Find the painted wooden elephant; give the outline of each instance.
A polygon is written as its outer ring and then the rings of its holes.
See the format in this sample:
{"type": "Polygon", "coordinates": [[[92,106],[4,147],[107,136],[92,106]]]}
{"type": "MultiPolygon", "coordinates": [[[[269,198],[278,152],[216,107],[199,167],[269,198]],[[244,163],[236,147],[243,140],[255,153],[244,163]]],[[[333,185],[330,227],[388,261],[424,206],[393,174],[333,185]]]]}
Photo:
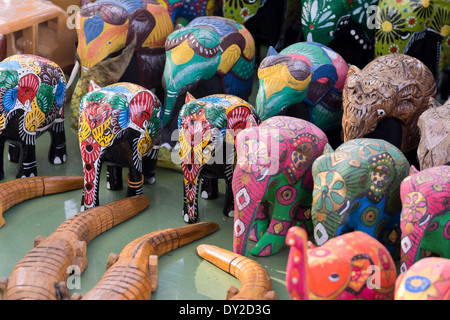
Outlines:
{"type": "Polygon", "coordinates": [[[341,1],[318,0],[303,0],[302,3],[301,21],[304,40],[310,42],[316,42],[325,45],[339,53],[347,62],[362,68],[374,58],[374,45],[375,23],[370,16],[376,14],[375,10],[378,0],[341,1]]]}
{"type": "Polygon", "coordinates": [[[450,166],[438,166],[419,171],[412,167],[411,174],[401,182],[400,194],[402,202],[401,225],[402,234],[401,239],[401,260],[400,271],[405,272],[418,260],[424,257],[426,251],[436,254],[444,258],[450,259],[450,166]]]}
{"type": "Polygon", "coordinates": [[[92,82],[90,91],[83,99],[80,107],[79,128],[79,140],[85,180],[81,206],[82,211],[99,205],[99,183],[102,163],[108,163],[108,188],[115,190],[122,188],[122,178],[121,167],[128,167],[127,184],[128,182],[127,196],[142,194],[142,187],[144,183],[153,183],[155,175],[156,155],[155,149],[158,145],[160,140],[160,110],[161,104],[157,97],[149,90],[131,83],[120,83],[101,88],[92,82]]]}
{"type": "Polygon", "coordinates": [[[177,140],[172,137],[173,132],[177,129],[177,124],[179,112],[185,101],[186,92],[190,92],[196,99],[215,94],[229,94],[237,96],[247,101],[252,89],[254,65],[254,57],[255,47],[253,38],[246,28],[231,20],[220,17],[201,17],[193,20],[184,28],[176,30],[167,38],[166,47],[166,62],[163,80],[163,84],[165,84],[166,94],[163,120],[162,145],[171,150],[177,140]]]}
{"type": "Polygon", "coordinates": [[[363,232],[357,231],[348,233],[332,239],[322,246],[315,248],[308,240],[307,233],[303,229],[296,227],[291,227],[288,232],[286,239],[286,243],[290,248],[286,272],[286,286],[290,296],[294,300],[385,300],[392,300],[394,295],[396,276],[396,267],[390,254],[380,242],[363,232]]]}
{"type": "Polygon", "coordinates": [[[343,144],[334,151],[316,160],[311,168],[314,179],[313,199],[311,209],[311,214],[314,227],[314,237],[316,245],[322,245],[331,239],[344,233],[353,230],[364,231],[375,238],[386,246],[395,258],[399,254],[400,232],[400,215],[402,206],[400,198],[400,185],[404,178],[408,176],[410,165],[401,151],[390,143],[380,139],[354,139],[343,144]]]}
{"type": "Polygon", "coordinates": [[[174,23],[178,23],[177,22],[179,18],[183,18],[190,21],[198,17],[205,16],[215,16],[220,15],[221,11],[220,4],[220,0],[156,0],[160,3],[167,9],[174,23]]]}
{"type": "Polygon", "coordinates": [[[393,144],[403,152],[411,163],[415,164],[417,149],[420,139],[420,133],[417,124],[418,118],[428,107],[430,97],[436,97],[436,83],[430,69],[417,59],[403,54],[391,54],[376,58],[361,70],[354,66],[350,67],[343,91],[343,111],[342,124],[344,141],[360,138],[372,138],[383,139],[393,144]]]}
{"type": "Polygon", "coordinates": [[[179,117],[179,135],[180,148],[179,153],[184,179],[184,196],[183,217],[186,222],[195,223],[198,219],[198,188],[201,177],[214,178],[224,178],[226,183],[225,205],[223,210],[224,216],[234,216],[234,204],[232,190],[232,180],[235,163],[235,153],[234,146],[235,136],[249,125],[258,121],[255,109],[247,102],[235,96],[218,94],[195,100],[188,92],[186,104],[181,109],[179,117]]]}
{"type": "Polygon", "coordinates": [[[443,70],[450,71],[450,7],[447,0],[430,0],[426,1],[418,0],[403,1],[393,0],[380,1],[378,5],[378,26],[376,31],[375,56],[376,57],[393,53],[404,53],[416,57],[428,66],[437,80],[443,70]],[[423,44],[426,39],[433,39],[426,45],[423,44]]]}
{"type": "Polygon", "coordinates": [[[450,150],[450,99],[442,105],[434,99],[430,97],[429,104],[429,108],[421,114],[417,122],[420,132],[420,141],[417,150],[417,156],[421,171],[422,170],[432,167],[444,165],[450,165],[450,153],[447,151],[450,150]]]}
{"type": "MultiPolygon", "coordinates": [[[[82,98],[88,91],[90,80],[94,81],[103,87],[119,82],[131,82],[144,87],[149,90],[154,90],[161,102],[164,97],[164,92],[161,81],[164,70],[165,58],[165,43],[167,36],[175,29],[169,14],[164,6],[152,0],[97,0],[96,2],[84,4],[78,14],[76,21],[78,40],[77,53],[81,66],[81,75],[75,91],[77,99],[72,98],[73,101],[71,107],[74,119],[78,119],[79,104],[82,98]],[[126,49],[133,44],[132,53],[125,56],[126,49]]],[[[72,125],[75,129],[78,124],[74,123],[72,125]]]]}
{"type": "MultiPolygon", "coordinates": [[[[258,69],[259,88],[256,100],[257,110],[262,121],[276,115],[284,115],[296,117],[312,122],[326,133],[330,133],[329,138],[339,137],[342,119],[342,93],[348,70],[347,64],[339,54],[321,44],[310,42],[299,42],[284,49],[278,54],[275,50],[270,49],[267,56],[261,63],[258,69]]],[[[340,139],[336,139],[335,147],[341,143],[340,139]]]]}
{"type": "MultiPolygon", "coordinates": [[[[66,162],[66,145],[64,121],[64,115],[66,84],[64,73],[57,64],[47,59],[37,56],[21,54],[11,56],[0,63],[0,149],[3,155],[5,141],[9,140],[15,145],[19,145],[23,150],[23,156],[16,178],[37,176],[36,154],[35,150],[36,138],[45,132],[49,132],[51,136],[51,143],[48,158],[51,164],[60,164],[66,162]]],[[[12,161],[19,162],[20,148],[16,147],[10,155],[12,161]]],[[[0,179],[4,179],[3,162],[3,156],[0,156],[0,179]]]]}
{"type": "Polygon", "coordinates": [[[329,145],[325,134],[315,125],[304,120],[285,116],[275,116],[263,122],[257,127],[248,128],[240,133],[236,138],[237,160],[232,182],[235,210],[234,233],[234,251],[242,255],[247,255],[247,243],[249,238],[258,242],[250,252],[254,255],[266,256],[278,253],[284,245],[285,237],[288,230],[294,223],[306,227],[311,226],[310,209],[312,198],[312,181],[311,168],[314,160],[328,150],[329,145]],[[269,212],[269,203],[273,203],[273,214],[269,212]]]}
{"type": "Polygon", "coordinates": [[[408,271],[399,275],[396,281],[396,286],[394,300],[450,300],[450,260],[448,259],[436,257],[429,257],[416,262],[408,271]]]}

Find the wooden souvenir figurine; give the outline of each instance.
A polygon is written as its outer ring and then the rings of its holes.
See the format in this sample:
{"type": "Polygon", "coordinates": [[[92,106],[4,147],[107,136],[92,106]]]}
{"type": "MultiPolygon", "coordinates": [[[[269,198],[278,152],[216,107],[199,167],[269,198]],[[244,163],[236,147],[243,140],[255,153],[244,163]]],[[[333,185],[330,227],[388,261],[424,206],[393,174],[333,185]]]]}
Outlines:
{"type": "Polygon", "coordinates": [[[220,0],[156,0],[160,3],[166,8],[171,17],[173,22],[176,23],[181,19],[186,19],[184,20],[191,21],[197,17],[208,16],[213,16],[220,15],[221,11],[220,4],[220,0]]]}
{"type": "Polygon", "coordinates": [[[311,170],[314,161],[328,149],[327,139],[324,133],[317,127],[311,123],[301,119],[283,116],[276,116],[262,122],[260,126],[247,129],[238,134],[236,141],[236,166],[233,176],[232,185],[234,197],[235,212],[234,223],[234,238],[233,251],[239,254],[248,255],[247,246],[248,238],[258,242],[250,251],[253,255],[266,256],[278,253],[284,245],[287,230],[295,224],[311,228],[310,211],[313,182],[311,170]],[[273,203],[273,215],[269,210],[269,203],[273,203]]]}
{"type": "Polygon", "coordinates": [[[393,256],[397,257],[399,252],[400,234],[400,215],[402,206],[400,198],[400,185],[404,178],[408,176],[410,165],[401,151],[390,143],[380,139],[354,139],[343,144],[333,152],[325,155],[314,162],[312,168],[312,174],[314,178],[314,186],[311,213],[314,229],[315,244],[321,246],[331,239],[346,232],[354,230],[362,231],[372,236],[385,245],[393,256]]]}
{"type": "Polygon", "coordinates": [[[420,132],[420,141],[417,150],[417,156],[421,171],[422,170],[432,167],[444,165],[450,165],[450,99],[442,107],[439,102],[432,98],[430,98],[428,110],[422,113],[418,120],[418,125],[420,132]]]}
{"type": "Polygon", "coordinates": [[[277,298],[276,292],[272,290],[272,286],[270,277],[265,268],[253,260],[219,247],[211,245],[202,244],[197,247],[197,252],[199,256],[210,262],[226,272],[227,272],[241,281],[241,286],[240,290],[231,285],[229,289],[226,298],[228,300],[276,300],[277,298]]]}
{"type": "Polygon", "coordinates": [[[158,284],[158,258],[167,253],[196,240],[204,237],[216,231],[219,227],[216,223],[210,222],[200,222],[196,224],[156,231],[136,239],[127,245],[119,255],[114,254],[110,254],[108,261],[106,272],[95,286],[83,296],[82,300],[150,300],[152,292],[156,291],[158,284]]]}
{"type": "Polygon", "coordinates": [[[170,150],[174,147],[177,141],[173,136],[173,132],[177,129],[177,124],[179,113],[185,102],[186,93],[188,92],[198,99],[213,94],[229,94],[237,96],[247,101],[252,89],[253,80],[255,47],[253,37],[245,27],[231,20],[220,17],[200,17],[193,20],[185,27],[171,33],[166,42],[166,62],[163,80],[166,91],[163,120],[162,145],[170,150]]]}
{"type": "Polygon", "coordinates": [[[77,123],[80,100],[88,92],[90,81],[94,81],[103,87],[119,82],[129,82],[137,84],[149,90],[153,89],[160,100],[164,99],[164,92],[161,81],[164,69],[165,59],[165,51],[164,47],[167,36],[173,31],[173,23],[165,7],[156,1],[148,0],[129,0],[125,1],[113,0],[98,0],[92,3],[85,4],[79,12],[77,18],[78,42],[77,53],[81,67],[81,75],[72,97],[71,110],[73,118],[72,128],[77,130],[77,123]]]}
{"type": "MultiPolygon", "coordinates": [[[[209,96],[199,99],[195,99],[188,92],[186,104],[182,107],[179,117],[179,138],[180,148],[179,153],[184,179],[184,195],[183,217],[186,222],[193,223],[198,220],[198,194],[201,177],[207,178],[210,186],[215,183],[213,190],[206,188],[202,188],[202,197],[209,199],[217,197],[217,178],[224,178],[226,183],[225,205],[223,211],[224,215],[232,217],[234,213],[234,204],[231,184],[235,162],[235,151],[234,147],[235,137],[239,132],[247,127],[248,123],[255,123],[259,121],[254,108],[245,101],[235,96],[218,94],[209,96]]],[[[206,184],[204,179],[202,187],[206,184]]]]}
{"type": "Polygon", "coordinates": [[[15,179],[0,183],[0,229],[5,223],[3,216],[4,213],[13,206],[26,200],[46,195],[55,194],[82,188],[83,186],[83,177],[71,176],[56,176],[52,177],[31,177],[15,179]]]}
{"type": "Polygon", "coordinates": [[[101,88],[92,81],[90,92],[84,96],[80,107],[79,128],[78,134],[85,178],[85,182],[81,206],[82,210],[91,208],[99,205],[99,183],[102,163],[108,163],[108,188],[114,190],[122,189],[122,167],[128,167],[127,183],[128,187],[127,196],[142,194],[143,183],[150,184],[154,183],[157,154],[157,149],[160,139],[160,103],[157,97],[150,91],[140,86],[130,83],[119,83],[101,88]]]}
{"type": "Polygon", "coordinates": [[[425,252],[436,254],[444,258],[450,259],[450,166],[439,166],[418,171],[411,167],[411,172],[409,176],[402,181],[400,192],[402,202],[401,225],[402,234],[401,237],[401,260],[400,271],[405,272],[417,261],[426,256],[425,252]]]}
{"type": "Polygon", "coordinates": [[[329,135],[328,139],[338,140],[335,147],[341,143],[340,139],[336,139],[334,135],[338,137],[341,130],[342,114],[342,91],[348,71],[348,65],[339,54],[328,48],[318,43],[301,42],[288,46],[278,54],[273,48],[269,49],[267,56],[261,63],[258,69],[259,87],[256,99],[257,111],[262,121],[276,115],[283,115],[301,118],[313,123],[329,135]]]}
{"type": "Polygon", "coordinates": [[[285,243],[290,246],[290,250],[286,272],[286,283],[289,294],[292,300],[392,300],[394,295],[396,276],[396,267],[390,254],[382,244],[372,237],[363,232],[357,231],[348,233],[335,238],[317,248],[309,242],[305,230],[298,227],[293,227],[288,232],[285,243]]]}
{"type": "Polygon", "coordinates": [[[344,142],[352,139],[363,138],[372,138],[383,139],[391,143],[405,153],[413,151],[415,157],[420,138],[419,130],[417,123],[419,117],[428,107],[429,97],[436,97],[436,83],[430,70],[419,60],[403,54],[392,54],[378,57],[361,70],[354,66],[350,67],[343,91],[343,113],[342,122],[344,142]]]}
{"type": "Polygon", "coordinates": [[[97,236],[124,221],[134,216],[148,207],[149,201],[145,194],[116,201],[75,215],[65,221],[48,237],[36,237],[35,242],[35,247],[17,263],[7,280],[0,281],[4,285],[0,290],[0,294],[6,300],[69,300],[69,293],[66,282],[70,274],[66,271],[73,267],[78,267],[81,274],[88,264],[86,253],[87,245],[97,236]]]}
{"type": "Polygon", "coordinates": [[[396,281],[395,300],[442,300],[446,301],[450,300],[450,260],[448,259],[436,257],[429,257],[416,262],[407,272],[399,275],[396,281]]]}
{"type": "MultiPolygon", "coordinates": [[[[58,65],[47,59],[38,56],[28,55],[14,55],[0,62],[0,147],[2,154],[6,140],[20,146],[24,151],[16,178],[37,176],[36,151],[36,138],[40,136],[45,132],[50,132],[51,142],[48,159],[51,164],[63,164],[66,160],[66,145],[64,121],[64,110],[66,98],[66,83],[64,74],[58,65]]],[[[10,155],[11,161],[20,162],[18,148],[14,148],[10,155]]],[[[3,162],[3,155],[0,159],[0,178],[4,179],[3,162]]]]}

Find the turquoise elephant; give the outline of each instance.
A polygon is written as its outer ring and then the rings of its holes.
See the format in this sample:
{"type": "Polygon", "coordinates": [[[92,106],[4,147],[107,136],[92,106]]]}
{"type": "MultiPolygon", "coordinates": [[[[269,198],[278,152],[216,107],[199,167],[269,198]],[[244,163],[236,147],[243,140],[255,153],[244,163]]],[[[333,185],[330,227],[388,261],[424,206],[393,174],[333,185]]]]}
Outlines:
{"type": "Polygon", "coordinates": [[[322,245],[330,239],[352,230],[362,231],[368,233],[386,246],[393,256],[398,256],[400,249],[400,215],[402,207],[400,196],[400,185],[404,178],[408,177],[410,165],[401,151],[393,145],[384,140],[367,138],[351,140],[339,146],[336,150],[317,159],[312,166],[312,172],[314,179],[314,189],[312,195],[311,215],[314,227],[314,239],[317,245],[322,245]]]}

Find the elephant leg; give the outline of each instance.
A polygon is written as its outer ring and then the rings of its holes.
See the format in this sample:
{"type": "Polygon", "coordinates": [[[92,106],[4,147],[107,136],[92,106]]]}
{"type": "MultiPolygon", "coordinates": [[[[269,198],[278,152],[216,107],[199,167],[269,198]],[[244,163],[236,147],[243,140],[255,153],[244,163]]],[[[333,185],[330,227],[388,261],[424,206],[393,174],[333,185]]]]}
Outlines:
{"type": "Polygon", "coordinates": [[[0,137],[0,180],[4,179],[4,164],[3,155],[5,143],[5,139],[0,137]]]}
{"type": "Polygon", "coordinates": [[[202,178],[201,195],[203,199],[214,199],[218,198],[218,179],[214,178],[202,178]]]}
{"type": "Polygon", "coordinates": [[[100,177],[102,166],[102,161],[98,160],[93,163],[87,163],[83,162],[84,174],[84,185],[81,202],[81,211],[83,211],[95,207],[99,206],[100,203],[99,198],[99,185],[100,177]]]}
{"type": "Polygon", "coordinates": [[[117,190],[121,190],[123,188],[122,167],[114,165],[107,165],[107,189],[117,191],[117,190]]]}
{"type": "Polygon", "coordinates": [[[156,179],[155,175],[156,173],[156,169],[158,157],[159,149],[152,149],[149,155],[143,158],[143,164],[144,184],[154,184],[156,179]]]}
{"type": "Polygon", "coordinates": [[[129,168],[129,172],[127,176],[127,186],[128,184],[127,192],[127,196],[129,197],[137,195],[143,194],[143,191],[144,177],[141,170],[138,170],[134,164],[134,162],[129,168]]]}
{"type": "Polygon", "coordinates": [[[13,163],[19,163],[20,161],[20,151],[21,153],[20,145],[18,145],[14,143],[9,143],[8,146],[8,159],[13,163]]]}
{"type": "Polygon", "coordinates": [[[225,198],[223,213],[226,217],[234,217],[234,197],[233,195],[231,181],[226,181],[226,185],[225,198]]]}
{"type": "Polygon", "coordinates": [[[266,231],[269,225],[270,221],[270,216],[269,212],[270,208],[270,203],[267,201],[263,201],[259,206],[252,226],[250,231],[249,240],[257,242],[266,231]]]}
{"type": "Polygon", "coordinates": [[[30,144],[24,143],[22,144],[23,152],[23,158],[22,163],[18,172],[15,178],[32,177],[37,176],[36,154],[35,153],[35,138],[33,142],[34,143],[28,143],[30,144]]]}
{"type": "Polygon", "coordinates": [[[51,164],[61,164],[66,162],[67,155],[66,146],[66,140],[64,126],[64,122],[56,122],[50,127],[49,131],[51,138],[51,143],[48,156],[48,159],[51,164]]]}

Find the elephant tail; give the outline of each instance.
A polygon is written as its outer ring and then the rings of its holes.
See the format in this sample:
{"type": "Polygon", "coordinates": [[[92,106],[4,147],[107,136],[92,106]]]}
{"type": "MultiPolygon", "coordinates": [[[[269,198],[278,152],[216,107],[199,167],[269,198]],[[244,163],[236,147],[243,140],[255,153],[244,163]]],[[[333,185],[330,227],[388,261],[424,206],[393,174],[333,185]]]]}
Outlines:
{"type": "Polygon", "coordinates": [[[235,287],[230,287],[228,292],[227,299],[238,300],[276,300],[276,292],[272,290],[271,280],[266,270],[258,263],[248,258],[241,255],[215,246],[203,244],[197,247],[197,251],[198,255],[212,263],[221,269],[229,273],[241,281],[241,288],[240,293],[235,287]]]}
{"type": "Polygon", "coordinates": [[[201,222],[176,228],[171,228],[151,233],[136,239],[130,243],[124,248],[119,256],[111,254],[108,260],[108,269],[97,284],[82,298],[85,300],[126,300],[130,299],[143,300],[148,300],[151,296],[151,292],[156,290],[157,284],[157,273],[154,272],[157,267],[156,258],[177,248],[210,234],[214,232],[219,228],[217,224],[213,222],[201,222]]]}
{"type": "Polygon", "coordinates": [[[123,199],[103,205],[86,210],[75,215],[68,219],[58,227],[52,235],[53,236],[74,240],[85,241],[87,245],[94,238],[104,232],[134,216],[149,206],[149,198],[145,195],[140,195],[123,199]]]}
{"type": "Polygon", "coordinates": [[[15,205],[29,199],[52,194],[75,190],[83,187],[83,177],[79,176],[50,176],[46,177],[30,177],[10,180],[0,184],[0,228],[6,223],[3,217],[3,213],[15,205]]]}

